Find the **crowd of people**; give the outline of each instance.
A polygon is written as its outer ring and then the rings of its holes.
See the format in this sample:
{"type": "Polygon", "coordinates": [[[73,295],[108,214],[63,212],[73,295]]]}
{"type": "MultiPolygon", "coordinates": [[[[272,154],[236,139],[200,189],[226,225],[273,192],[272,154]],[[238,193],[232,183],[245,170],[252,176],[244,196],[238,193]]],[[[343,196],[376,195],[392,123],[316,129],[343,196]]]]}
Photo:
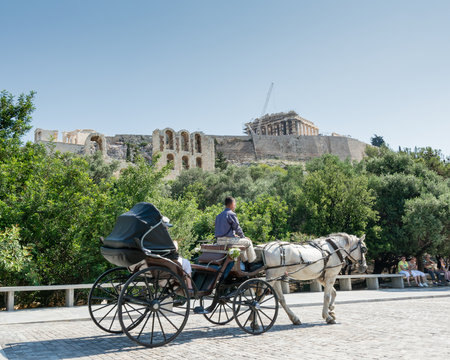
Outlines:
{"type": "Polygon", "coordinates": [[[417,287],[428,287],[427,274],[430,275],[433,285],[444,285],[450,281],[449,258],[445,259],[442,257],[438,256],[434,259],[428,254],[426,254],[423,261],[423,272],[418,270],[417,261],[416,257],[412,257],[407,261],[406,257],[402,256],[398,264],[398,272],[406,277],[408,286],[411,286],[410,278],[413,278],[417,287]]]}

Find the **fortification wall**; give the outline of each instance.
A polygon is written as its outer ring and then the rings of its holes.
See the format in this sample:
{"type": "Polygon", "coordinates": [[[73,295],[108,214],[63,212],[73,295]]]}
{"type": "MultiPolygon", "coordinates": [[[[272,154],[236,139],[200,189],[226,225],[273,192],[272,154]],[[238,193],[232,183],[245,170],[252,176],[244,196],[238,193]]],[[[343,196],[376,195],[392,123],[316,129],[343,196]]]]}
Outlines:
{"type": "Polygon", "coordinates": [[[226,159],[237,162],[251,162],[256,160],[255,155],[253,144],[250,136],[222,136],[210,135],[211,138],[214,138],[215,144],[215,148],[216,152],[222,152],[226,159]]]}
{"type": "Polygon", "coordinates": [[[56,151],[65,152],[69,152],[80,155],[84,155],[85,153],[85,147],[84,145],[72,144],[50,141],[44,141],[40,140],[42,141],[36,141],[36,143],[45,144],[48,148],[52,148],[56,151]]]}
{"type": "Polygon", "coordinates": [[[221,151],[227,159],[233,161],[248,162],[253,160],[274,159],[297,161],[305,161],[326,154],[333,154],[338,156],[342,160],[348,159],[360,161],[364,155],[366,144],[358,140],[346,137],[334,136],[256,136],[252,138],[248,136],[214,136],[216,143],[216,151],[221,151]]]}

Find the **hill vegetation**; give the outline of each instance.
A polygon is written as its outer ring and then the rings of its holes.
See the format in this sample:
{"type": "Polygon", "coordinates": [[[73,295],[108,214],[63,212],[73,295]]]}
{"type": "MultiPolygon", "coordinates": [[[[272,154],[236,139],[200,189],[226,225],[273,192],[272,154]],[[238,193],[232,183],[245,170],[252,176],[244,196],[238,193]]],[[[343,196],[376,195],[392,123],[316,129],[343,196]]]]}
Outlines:
{"type": "MultiPolygon", "coordinates": [[[[375,271],[381,271],[395,263],[400,255],[450,254],[450,165],[438,151],[429,148],[412,151],[407,149],[394,152],[384,145],[369,148],[366,157],[359,163],[339,160],[336,156],[326,155],[302,165],[278,167],[257,164],[246,167],[237,167],[220,160],[222,166],[214,172],[204,172],[200,169],[186,170],[174,181],[164,180],[169,168],[157,169],[139,156],[117,175],[117,163],[105,163],[100,153],[90,156],[63,154],[38,144],[22,144],[20,139],[30,128],[34,94],[21,95],[17,100],[7,92],[1,92],[0,107],[0,286],[44,284],[90,283],[110,266],[100,255],[98,238],[112,231],[116,217],[141,201],[153,202],[175,225],[171,230],[172,237],[178,240],[183,256],[190,257],[198,241],[213,238],[215,216],[221,211],[224,197],[230,195],[237,198],[237,214],[245,234],[258,244],[275,240],[301,241],[335,232],[347,232],[360,236],[366,232],[370,259],[375,260],[375,271]]],[[[41,297],[43,303],[52,299],[41,297]]]]}

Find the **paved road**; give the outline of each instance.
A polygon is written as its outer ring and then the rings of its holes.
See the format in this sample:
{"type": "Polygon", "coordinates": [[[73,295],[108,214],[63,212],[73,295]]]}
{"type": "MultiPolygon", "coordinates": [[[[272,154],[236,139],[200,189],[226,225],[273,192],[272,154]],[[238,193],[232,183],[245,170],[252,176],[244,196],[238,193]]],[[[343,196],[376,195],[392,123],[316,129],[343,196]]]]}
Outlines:
{"type": "Polygon", "coordinates": [[[424,298],[395,301],[380,301],[337,305],[336,311],[338,323],[334,325],[326,325],[321,319],[321,308],[317,305],[294,308],[303,321],[303,326],[293,326],[283,311],[280,312],[276,325],[268,332],[259,336],[253,336],[242,333],[235,323],[220,327],[212,326],[200,315],[192,315],[182,334],[172,343],[161,348],[147,349],[136,345],[125,336],[105,334],[90,321],[84,320],[1,325],[0,330],[0,342],[7,359],[148,359],[207,359],[241,359],[244,351],[247,359],[321,359],[332,356],[337,359],[401,359],[406,358],[423,359],[436,356],[444,359],[450,357],[450,347],[449,336],[450,332],[449,297],[424,298]]]}

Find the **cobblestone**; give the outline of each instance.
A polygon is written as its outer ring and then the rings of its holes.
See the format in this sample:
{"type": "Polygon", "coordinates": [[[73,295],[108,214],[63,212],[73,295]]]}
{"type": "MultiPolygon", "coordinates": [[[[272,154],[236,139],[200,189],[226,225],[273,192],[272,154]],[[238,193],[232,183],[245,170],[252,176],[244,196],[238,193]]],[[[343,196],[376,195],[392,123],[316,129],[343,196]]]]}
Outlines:
{"type": "Polygon", "coordinates": [[[336,313],[338,317],[336,325],[326,325],[321,318],[321,307],[317,306],[295,308],[296,313],[300,315],[304,325],[298,326],[292,325],[283,311],[280,311],[277,322],[269,332],[258,336],[254,336],[243,333],[234,322],[224,326],[214,326],[200,315],[191,315],[185,329],[175,341],[161,348],[149,349],[138,346],[123,335],[113,335],[104,333],[89,320],[3,325],[0,329],[0,343],[7,358],[12,360],[41,359],[164,359],[169,356],[173,359],[231,359],[242,358],[244,352],[247,359],[323,359],[331,356],[340,359],[401,359],[409,357],[420,359],[437,355],[441,358],[450,358],[450,343],[448,339],[450,328],[450,317],[448,313],[449,297],[443,298],[415,299],[398,301],[345,304],[336,305],[336,313]]]}

